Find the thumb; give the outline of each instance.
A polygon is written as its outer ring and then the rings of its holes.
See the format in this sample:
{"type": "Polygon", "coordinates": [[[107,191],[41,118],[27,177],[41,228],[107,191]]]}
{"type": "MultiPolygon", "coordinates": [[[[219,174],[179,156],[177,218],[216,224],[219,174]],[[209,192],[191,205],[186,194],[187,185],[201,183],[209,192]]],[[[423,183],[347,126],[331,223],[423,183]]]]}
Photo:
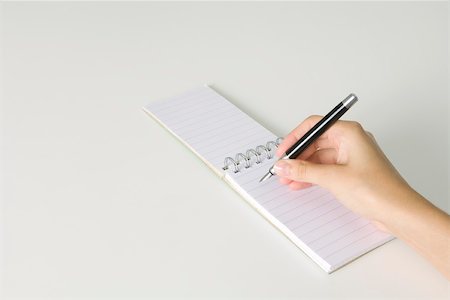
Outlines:
{"type": "Polygon", "coordinates": [[[274,169],[277,175],[286,178],[296,181],[305,182],[316,184],[323,186],[327,186],[327,183],[333,180],[334,175],[339,167],[339,166],[332,164],[319,164],[297,159],[284,159],[280,160],[275,164],[274,169]]]}

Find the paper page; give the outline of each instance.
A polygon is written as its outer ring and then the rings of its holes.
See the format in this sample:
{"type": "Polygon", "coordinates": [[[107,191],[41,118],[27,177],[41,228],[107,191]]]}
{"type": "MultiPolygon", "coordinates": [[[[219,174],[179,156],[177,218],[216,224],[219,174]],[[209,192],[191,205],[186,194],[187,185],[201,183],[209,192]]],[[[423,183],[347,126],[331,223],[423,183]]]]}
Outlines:
{"type": "Polygon", "coordinates": [[[222,170],[225,157],[234,156],[239,152],[276,139],[277,137],[209,87],[205,86],[172,98],[147,105],[143,108],[154,117],[203,159],[218,170],[222,170]]]}
{"type": "Polygon", "coordinates": [[[390,235],[380,231],[369,221],[355,214],[335,199],[333,195],[326,190],[318,186],[313,186],[309,188],[297,191],[293,191],[278,182],[277,178],[272,178],[259,184],[259,179],[267,172],[273,162],[268,161],[248,169],[242,169],[237,173],[227,171],[227,178],[234,187],[239,190],[250,203],[272,223],[284,233],[298,246],[329,273],[370,250],[392,239],[390,235]]]}

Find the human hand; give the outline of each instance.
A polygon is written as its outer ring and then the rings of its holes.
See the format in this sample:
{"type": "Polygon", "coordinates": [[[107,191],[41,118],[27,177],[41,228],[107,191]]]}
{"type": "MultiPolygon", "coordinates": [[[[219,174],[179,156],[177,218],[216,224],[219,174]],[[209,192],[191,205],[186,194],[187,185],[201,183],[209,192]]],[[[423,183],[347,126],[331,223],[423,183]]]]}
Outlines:
{"type": "MultiPolygon", "coordinates": [[[[280,182],[288,185],[293,189],[299,189],[307,187],[313,184],[317,184],[327,189],[332,193],[345,205],[356,212],[370,219],[384,228],[385,208],[392,208],[394,204],[400,208],[404,203],[392,203],[392,196],[411,191],[411,189],[382,152],[372,135],[364,130],[359,123],[348,121],[338,121],[332,126],[295,160],[281,160],[275,164],[275,171],[280,177],[280,182]]],[[[292,145],[320,120],[321,116],[311,116],[304,121],[287,136],[277,150],[277,156],[282,157],[286,150],[292,145]]]]}

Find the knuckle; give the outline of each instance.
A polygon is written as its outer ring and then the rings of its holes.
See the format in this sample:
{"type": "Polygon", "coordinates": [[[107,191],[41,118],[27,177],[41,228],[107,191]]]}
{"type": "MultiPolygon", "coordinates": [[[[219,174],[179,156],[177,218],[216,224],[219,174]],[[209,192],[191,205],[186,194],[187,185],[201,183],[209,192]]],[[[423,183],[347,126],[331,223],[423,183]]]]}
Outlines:
{"type": "Polygon", "coordinates": [[[369,131],[365,131],[366,133],[369,137],[370,138],[373,140],[375,140],[375,139],[374,135],[370,132],[369,131]]]}
{"type": "Polygon", "coordinates": [[[323,116],[317,115],[310,115],[306,120],[310,122],[312,122],[320,120],[322,117],[323,116]]]}
{"type": "Polygon", "coordinates": [[[349,124],[349,129],[350,129],[352,133],[359,134],[363,133],[365,132],[362,126],[359,122],[354,121],[350,121],[349,124]]]}
{"type": "Polygon", "coordinates": [[[299,161],[295,166],[295,175],[297,179],[302,179],[307,178],[307,167],[305,163],[301,161],[299,161]]]}

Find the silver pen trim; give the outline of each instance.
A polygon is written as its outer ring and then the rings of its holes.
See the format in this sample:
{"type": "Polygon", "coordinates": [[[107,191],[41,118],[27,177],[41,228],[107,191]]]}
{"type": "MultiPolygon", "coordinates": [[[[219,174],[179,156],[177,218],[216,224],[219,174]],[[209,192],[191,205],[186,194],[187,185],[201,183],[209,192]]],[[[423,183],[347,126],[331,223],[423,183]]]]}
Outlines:
{"type": "MultiPolygon", "coordinates": [[[[267,173],[261,178],[259,182],[262,182],[270,178],[276,174],[274,167],[275,163],[269,170],[269,172],[267,173]]],[[[284,156],[278,159],[277,162],[280,160],[284,159],[288,159],[290,158],[286,155],[284,155],[284,156]]]]}
{"type": "Polygon", "coordinates": [[[352,93],[350,95],[345,98],[342,102],[343,105],[348,109],[355,103],[359,100],[358,99],[356,95],[352,93]]]}

